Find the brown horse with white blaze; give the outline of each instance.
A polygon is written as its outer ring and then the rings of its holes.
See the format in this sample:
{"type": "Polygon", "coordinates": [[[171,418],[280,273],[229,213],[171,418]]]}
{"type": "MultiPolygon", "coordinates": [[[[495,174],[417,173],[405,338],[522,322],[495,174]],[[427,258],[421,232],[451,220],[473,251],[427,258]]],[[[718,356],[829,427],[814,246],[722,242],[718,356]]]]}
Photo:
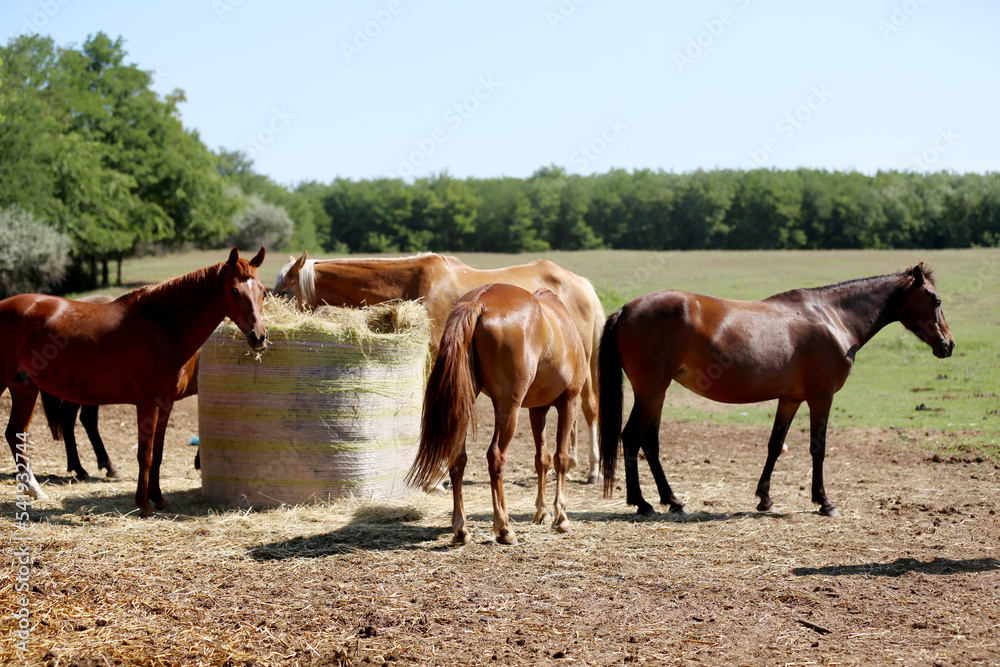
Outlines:
{"type": "MultiPolygon", "coordinates": [[[[473,288],[492,283],[512,284],[530,292],[548,288],[564,304],[580,334],[590,369],[581,394],[582,410],[590,432],[588,484],[599,481],[597,426],[597,383],[596,352],[605,313],[590,281],[546,260],[539,260],[526,264],[488,270],[475,269],[450,256],[427,254],[401,258],[358,258],[309,260],[304,252],[298,259],[292,258],[279,272],[274,289],[276,293],[292,295],[304,306],[315,307],[323,304],[356,307],[397,299],[411,300],[420,299],[428,313],[432,324],[431,351],[435,354],[449,314],[460,298],[473,288]]],[[[574,429],[570,454],[572,468],[576,463],[576,434],[574,429]]]]}
{"type": "Polygon", "coordinates": [[[601,456],[607,497],[612,491],[620,437],[624,455],[628,504],[636,506],[639,514],[650,516],[656,512],[643,498],[638,482],[637,455],[641,446],[657,485],[661,503],[683,513],[683,505],[674,495],[659,463],[658,434],[665,392],[672,380],[704,397],[725,403],[747,403],[779,399],[766,461],[756,492],[759,512],[771,510],[770,478],[791,422],[802,402],[810,407],[813,502],[819,504],[821,515],[836,516],[840,513],[826,495],[823,476],[827,424],[834,394],[843,386],[853,366],[857,351],[885,326],[897,320],[930,346],[938,358],[950,357],[956,344],[944,317],[932,274],[921,264],[899,273],[843,282],[819,288],[791,290],[760,301],[735,301],[670,290],[642,295],[608,317],[599,351],[601,456]],[[622,369],[632,385],[636,402],[622,431],[622,369]]]}
{"type": "Polygon", "coordinates": [[[235,247],[226,261],[156,285],[135,290],[108,304],[81,303],[57,297],[34,294],[19,295],[0,301],[0,391],[11,388],[12,406],[6,436],[19,471],[20,487],[36,498],[45,496],[35,479],[19,438],[31,421],[39,388],[67,401],[85,405],[132,404],[137,406],[139,475],[135,503],[143,517],[152,513],[151,500],[160,510],[166,506],[159,484],[163,437],[180,377],[186,364],[223,319],[228,316],[240,328],[252,349],[262,349],[267,335],[260,313],[264,289],[256,274],[266,254],[263,247],[251,261],[240,258],[235,247]],[[18,372],[23,372],[32,382],[13,382],[18,372]]]}
{"type": "Polygon", "coordinates": [[[510,525],[503,488],[503,475],[507,450],[515,432],[519,407],[527,407],[536,448],[535,465],[538,478],[535,523],[546,521],[545,482],[551,458],[543,436],[547,410],[554,405],[558,414],[555,463],[556,481],[553,528],[564,532],[570,528],[566,513],[565,484],[570,434],[575,425],[580,393],[589,372],[583,344],[566,307],[548,290],[528,291],[508,284],[489,284],[474,289],[460,299],[445,322],[440,348],[426,390],[419,451],[407,481],[426,488],[436,483],[447,467],[452,481],[454,543],[470,543],[462,494],[462,483],[468,458],[465,443],[467,428],[476,424],[475,398],[481,391],[492,399],[496,427],[487,453],[493,502],[493,529],[498,543],[518,544],[510,525]]]}

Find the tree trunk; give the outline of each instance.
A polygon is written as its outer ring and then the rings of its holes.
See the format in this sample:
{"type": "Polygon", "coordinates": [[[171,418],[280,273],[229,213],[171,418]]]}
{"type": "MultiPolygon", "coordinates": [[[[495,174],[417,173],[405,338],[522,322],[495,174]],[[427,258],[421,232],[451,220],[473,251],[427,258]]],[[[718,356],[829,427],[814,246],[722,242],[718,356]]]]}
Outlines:
{"type": "Polygon", "coordinates": [[[101,287],[107,287],[109,284],[109,263],[106,256],[101,258],[102,272],[102,278],[101,287]]]}

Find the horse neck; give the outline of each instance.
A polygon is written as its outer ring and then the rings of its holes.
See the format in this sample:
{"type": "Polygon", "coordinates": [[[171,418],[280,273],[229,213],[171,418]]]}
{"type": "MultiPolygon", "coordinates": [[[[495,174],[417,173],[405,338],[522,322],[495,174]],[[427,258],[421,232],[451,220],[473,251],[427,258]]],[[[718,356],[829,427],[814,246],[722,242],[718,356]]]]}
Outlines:
{"type": "Polygon", "coordinates": [[[423,290],[430,267],[430,255],[409,258],[393,259],[357,259],[318,261],[313,265],[314,275],[315,304],[328,303],[332,305],[361,306],[397,299],[413,299],[423,296],[423,290]]]}
{"type": "Polygon", "coordinates": [[[841,312],[844,324],[853,334],[857,341],[859,349],[884,327],[899,319],[898,311],[899,299],[897,298],[905,287],[903,276],[896,274],[888,275],[851,281],[821,289],[826,289],[834,306],[841,312]]]}
{"type": "Polygon", "coordinates": [[[223,264],[218,264],[151,286],[138,290],[135,306],[144,318],[156,322],[174,338],[177,352],[184,362],[191,358],[226,316],[215,304],[219,294],[218,287],[223,264]]]}

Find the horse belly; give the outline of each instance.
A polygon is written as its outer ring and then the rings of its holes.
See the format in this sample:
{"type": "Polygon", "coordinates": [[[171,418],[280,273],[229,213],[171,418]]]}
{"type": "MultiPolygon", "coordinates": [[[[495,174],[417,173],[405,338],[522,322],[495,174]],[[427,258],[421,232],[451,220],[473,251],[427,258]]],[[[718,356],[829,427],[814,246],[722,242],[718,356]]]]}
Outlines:
{"type": "Polygon", "coordinates": [[[796,353],[789,338],[779,330],[756,335],[744,336],[737,340],[724,340],[720,344],[708,342],[700,349],[686,355],[674,380],[699,395],[712,400],[728,403],[752,403],[796,395],[799,374],[796,365],[796,353]]]}

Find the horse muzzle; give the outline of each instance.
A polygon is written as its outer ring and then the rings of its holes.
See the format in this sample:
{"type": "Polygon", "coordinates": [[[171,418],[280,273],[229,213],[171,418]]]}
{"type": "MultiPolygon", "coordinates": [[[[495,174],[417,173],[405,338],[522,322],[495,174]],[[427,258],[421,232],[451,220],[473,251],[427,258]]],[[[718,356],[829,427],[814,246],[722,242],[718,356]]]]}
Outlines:
{"type": "Polygon", "coordinates": [[[258,335],[255,331],[251,330],[246,334],[247,341],[250,347],[255,351],[260,351],[266,346],[267,338],[267,332],[265,329],[262,335],[258,335]]]}
{"type": "Polygon", "coordinates": [[[934,355],[938,358],[947,358],[952,356],[955,346],[955,342],[953,338],[952,340],[941,340],[938,344],[934,346],[933,351],[934,355]]]}

